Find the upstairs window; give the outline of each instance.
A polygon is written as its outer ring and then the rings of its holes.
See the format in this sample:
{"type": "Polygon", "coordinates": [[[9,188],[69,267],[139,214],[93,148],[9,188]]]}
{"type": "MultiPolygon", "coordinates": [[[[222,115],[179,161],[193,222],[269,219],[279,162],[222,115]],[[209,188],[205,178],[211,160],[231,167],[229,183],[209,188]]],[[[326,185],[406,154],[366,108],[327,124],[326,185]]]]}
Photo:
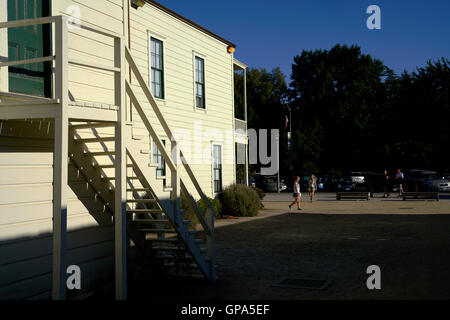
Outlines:
{"type": "Polygon", "coordinates": [[[195,95],[196,93],[195,104],[197,108],[200,108],[205,109],[205,80],[204,63],[204,59],[197,57],[195,57],[195,95]]]}
{"type": "Polygon", "coordinates": [[[151,40],[151,85],[152,93],[155,98],[164,99],[164,72],[163,49],[163,42],[152,37],[151,40]]]}

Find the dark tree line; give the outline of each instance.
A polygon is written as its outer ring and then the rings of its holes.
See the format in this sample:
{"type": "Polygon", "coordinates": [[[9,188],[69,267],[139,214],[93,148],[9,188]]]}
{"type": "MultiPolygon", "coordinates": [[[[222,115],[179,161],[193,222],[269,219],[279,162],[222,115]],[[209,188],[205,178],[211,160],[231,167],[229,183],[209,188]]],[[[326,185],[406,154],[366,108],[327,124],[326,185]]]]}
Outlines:
{"type": "MultiPolygon", "coordinates": [[[[360,47],[337,45],[330,50],[304,51],[294,59],[289,87],[279,68],[270,72],[264,69],[249,69],[247,81],[249,128],[281,128],[281,170],[283,174],[289,175],[289,159],[287,151],[287,131],[284,126],[288,112],[284,103],[288,100],[292,110],[293,163],[295,172],[310,171],[318,173],[353,171],[379,171],[398,168],[424,168],[450,172],[450,161],[446,154],[449,147],[450,119],[449,93],[450,83],[450,61],[444,58],[434,62],[429,61],[426,67],[419,68],[414,72],[397,75],[381,61],[361,52],[360,47]]],[[[236,80],[237,86],[243,79],[237,76],[236,80]]],[[[237,91],[238,100],[241,91],[237,91]]]]}

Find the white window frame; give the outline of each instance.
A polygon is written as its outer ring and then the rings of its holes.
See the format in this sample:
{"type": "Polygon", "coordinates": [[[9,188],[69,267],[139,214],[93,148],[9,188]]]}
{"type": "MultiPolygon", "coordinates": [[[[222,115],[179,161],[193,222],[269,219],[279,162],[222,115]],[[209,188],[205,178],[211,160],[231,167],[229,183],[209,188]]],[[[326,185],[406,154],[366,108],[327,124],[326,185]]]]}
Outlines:
{"type": "Polygon", "coordinates": [[[224,164],[223,160],[224,156],[224,149],[223,142],[212,142],[211,145],[211,188],[213,196],[218,194],[224,190],[224,179],[223,181],[224,173],[224,164]],[[220,146],[221,150],[221,157],[220,162],[222,167],[221,170],[221,191],[217,192],[214,189],[214,146],[220,146]]]}
{"type": "Polygon", "coordinates": [[[207,113],[207,95],[208,89],[207,68],[208,63],[207,61],[207,57],[206,55],[195,50],[193,50],[192,53],[192,73],[193,103],[193,107],[194,111],[199,112],[207,113]],[[203,59],[204,63],[204,100],[205,108],[198,108],[196,105],[196,86],[195,69],[195,65],[196,57],[203,59]]]}
{"type": "Polygon", "coordinates": [[[152,71],[151,62],[151,38],[161,41],[163,44],[163,79],[162,83],[163,87],[163,98],[154,97],[156,101],[164,105],[167,98],[166,81],[166,54],[167,46],[168,42],[166,37],[149,30],[147,30],[147,44],[148,66],[148,84],[150,91],[153,95],[152,88],[152,74],[151,69],[152,71]]]}

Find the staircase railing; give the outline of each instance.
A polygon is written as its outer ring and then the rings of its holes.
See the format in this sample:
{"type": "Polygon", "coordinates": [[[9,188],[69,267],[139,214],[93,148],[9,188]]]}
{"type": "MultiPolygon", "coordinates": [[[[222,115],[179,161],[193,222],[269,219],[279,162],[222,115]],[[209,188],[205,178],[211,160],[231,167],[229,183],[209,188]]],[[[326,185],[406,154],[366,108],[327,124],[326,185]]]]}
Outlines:
{"type": "Polygon", "coordinates": [[[171,184],[172,190],[171,199],[177,202],[176,208],[179,212],[181,192],[185,194],[189,204],[199,220],[205,232],[207,243],[207,257],[209,258],[211,267],[211,279],[215,279],[214,270],[214,221],[216,213],[209,200],[203,191],[201,187],[169,127],[154,98],[147,84],[139,70],[128,48],[125,48],[125,54],[126,60],[130,68],[152,108],[157,118],[165,133],[171,142],[172,155],[170,155],[165,149],[164,145],[154,129],[135,94],[129,82],[126,80],[126,90],[129,97],[150,135],[160,151],[165,161],[171,172],[171,184]],[[206,206],[206,215],[205,217],[193,198],[190,194],[180,174],[181,164],[187,174],[188,180],[194,187],[206,206]]]}

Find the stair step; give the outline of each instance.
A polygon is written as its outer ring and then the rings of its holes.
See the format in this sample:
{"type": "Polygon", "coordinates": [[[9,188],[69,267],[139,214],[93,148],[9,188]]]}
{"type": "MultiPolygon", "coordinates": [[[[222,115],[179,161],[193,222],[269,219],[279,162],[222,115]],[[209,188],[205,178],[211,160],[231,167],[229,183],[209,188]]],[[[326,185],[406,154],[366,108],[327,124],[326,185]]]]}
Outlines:
{"type": "Polygon", "coordinates": [[[183,257],[175,256],[161,256],[157,257],[158,259],[163,260],[194,260],[192,256],[191,255],[187,255],[183,257]]]}
{"type": "Polygon", "coordinates": [[[158,180],[162,180],[166,179],[166,176],[157,176],[156,179],[158,180]]]}
{"type": "MultiPolygon", "coordinates": [[[[93,164],[93,167],[97,168],[106,169],[111,169],[115,168],[115,165],[113,164],[105,165],[93,164]]],[[[127,166],[128,168],[132,168],[133,166],[132,164],[128,164],[127,166]]]]}
{"type": "MultiPolygon", "coordinates": [[[[173,238],[165,239],[156,238],[154,239],[146,239],[146,241],[158,243],[177,243],[178,241],[178,239],[177,238],[173,238]]],[[[197,245],[202,243],[202,240],[198,239],[196,239],[195,238],[194,243],[197,244],[197,245]]]]}
{"type": "Polygon", "coordinates": [[[91,143],[98,142],[111,142],[115,141],[115,137],[99,137],[97,138],[85,138],[74,139],[75,142],[91,143]]]}
{"type": "MultiPolygon", "coordinates": [[[[159,223],[163,223],[167,224],[171,223],[171,221],[167,219],[136,219],[132,222],[148,224],[159,223]]],[[[156,210],[152,210],[155,212],[147,212],[151,210],[144,210],[145,212],[143,213],[160,213],[161,211],[156,210]]],[[[188,225],[192,222],[189,220],[185,220],[184,219],[183,224],[188,225]]],[[[128,213],[131,211],[137,211],[135,210],[127,210],[127,214],[128,213]]],[[[141,213],[140,211],[139,213],[141,213]]]]}
{"type": "Polygon", "coordinates": [[[74,130],[81,129],[100,128],[109,127],[114,127],[115,125],[115,123],[104,122],[101,122],[97,123],[92,123],[77,125],[70,125],[71,129],[76,129],[74,130]]]}
{"type": "Polygon", "coordinates": [[[125,212],[130,213],[138,213],[136,214],[143,213],[159,213],[164,212],[160,209],[130,209],[125,212]]]}
{"type": "Polygon", "coordinates": [[[164,187],[163,190],[165,192],[172,192],[173,190],[173,188],[171,187],[164,187]]]}
{"type": "MultiPolygon", "coordinates": [[[[183,265],[183,268],[196,269],[198,269],[198,265],[194,263],[192,263],[188,265],[183,265]]],[[[173,263],[166,263],[162,265],[167,268],[171,268],[180,267],[173,263]]]]}
{"type": "Polygon", "coordinates": [[[159,246],[155,246],[157,247],[152,247],[152,250],[165,251],[184,251],[187,249],[183,248],[175,247],[159,246]]]}
{"type": "MultiPolygon", "coordinates": [[[[112,181],[116,180],[115,179],[115,177],[107,177],[103,176],[102,179],[112,181]]],[[[131,180],[137,180],[140,178],[136,177],[126,177],[126,179],[131,180]]]]}
{"type": "Polygon", "coordinates": [[[178,241],[178,239],[176,238],[160,239],[162,238],[156,238],[152,239],[146,239],[146,241],[157,243],[177,243],[178,241]]]}
{"type": "Polygon", "coordinates": [[[84,151],[84,155],[97,156],[108,156],[115,155],[115,151],[108,151],[96,152],[84,151]]]}
{"type": "Polygon", "coordinates": [[[126,203],[157,203],[157,200],[155,199],[131,199],[126,201],[128,202],[126,203]]]}
{"type": "Polygon", "coordinates": [[[136,223],[149,224],[156,224],[154,223],[161,224],[170,224],[170,222],[169,220],[157,219],[136,219],[132,221],[136,223]]]}
{"type": "Polygon", "coordinates": [[[139,229],[140,232],[151,233],[176,233],[178,232],[174,229],[139,229]]]}
{"type": "Polygon", "coordinates": [[[151,192],[151,189],[149,188],[135,188],[131,189],[127,189],[127,192],[151,192]]]}

